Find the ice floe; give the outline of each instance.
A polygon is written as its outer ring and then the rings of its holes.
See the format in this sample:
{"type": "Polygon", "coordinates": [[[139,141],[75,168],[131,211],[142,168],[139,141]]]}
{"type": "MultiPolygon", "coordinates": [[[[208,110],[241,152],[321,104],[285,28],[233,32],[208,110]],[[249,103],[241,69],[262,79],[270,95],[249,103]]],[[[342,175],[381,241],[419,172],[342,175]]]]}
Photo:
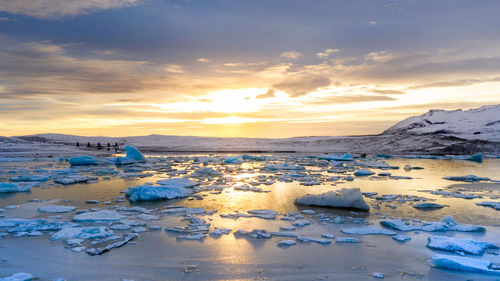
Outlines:
{"type": "Polygon", "coordinates": [[[112,236],[113,232],[105,227],[67,227],[63,228],[59,231],[52,234],[49,240],[55,240],[64,239],[64,240],[81,238],[82,239],[87,239],[104,238],[112,236]]]}
{"type": "Polygon", "coordinates": [[[488,274],[495,275],[500,275],[500,266],[494,264],[490,261],[458,256],[443,255],[439,254],[436,254],[428,261],[431,266],[438,268],[464,272],[472,272],[488,274]]]}
{"type": "Polygon", "coordinates": [[[8,277],[0,278],[0,281],[27,281],[35,279],[35,277],[30,274],[26,273],[16,273],[8,277]]]}
{"type": "Polygon", "coordinates": [[[438,222],[424,222],[411,224],[410,222],[399,219],[390,220],[386,221],[381,221],[380,224],[388,228],[401,231],[415,231],[438,232],[448,231],[471,232],[484,232],[485,228],[481,226],[471,225],[463,225],[458,223],[450,216],[445,216],[438,222]]]}
{"type": "Polygon", "coordinates": [[[457,181],[470,182],[489,181],[490,181],[490,178],[485,177],[481,177],[474,175],[467,175],[463,176],[454,176],[444,177],[442,178],[448,180],[453,181],[457,181]]]}
{"type": "Polygon", "coordinates": [[[39,207],[37,212],[44,213],[61,213],[70,212],[76,209],[76,207],[74,206],[69,206],[55,205],[52,205],[48,206],[39,207]]]}
{"type": "Polygon", "coordinates": [[[322,194],[314,195],[308,195],[301,197],[296,200],[296,203],[303,205],[323,206],[327,207],[344,208],[353,208],[361,210],[369,210],[370,208],[364,200],[359,188],[344,188],[339,190],[327,192],[322,194]]]}
{"type": "Polygon", "coordinates": [[[492,208],[496,210],[500,210],[500,202],[488,201],[484,201],[476,203],[476,205],[481,206],[488,207],[492,208]]]}
{"type": "Polygon", "coordinates": [[[73,221],[78,222],[90,222],[103,221],[107,221],[111,222],[118,221],[125,218],[126,217],[114,211],[106,210],[100,210],[102,211],[91,212],[87,212],[75,215],[73,218],[73,221]]]}
{"type": "Polygon", "coordinates": [[[458,238],[445,236],[432,236],[428,238],[427,248],[428,247],[434,250],[439,250],[453,252],[462,252],[466,254],[478,255],[482,255],[487,249],[500,249],[497,245],[491,243],[473,240],[471,239],[458,238]]]}

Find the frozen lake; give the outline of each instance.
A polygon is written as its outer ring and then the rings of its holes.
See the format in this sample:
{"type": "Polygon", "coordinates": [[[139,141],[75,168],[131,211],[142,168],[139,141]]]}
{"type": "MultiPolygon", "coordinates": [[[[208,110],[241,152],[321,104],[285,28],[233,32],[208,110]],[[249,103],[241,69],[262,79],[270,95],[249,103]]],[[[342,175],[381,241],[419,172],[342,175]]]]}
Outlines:
{"type": "MultiPolygon", "coordinates": [[[[485,201],[500,202],[500,159],[486,159],[481,163],[471,161],[440,159],[376,158],[342,162],[320,159],[325,155],[305,154],[272,154],[243,156],[224,154],[167,154],[148,156],[148,162],[121,166],[108,165],[71,167],[67,162],[43,159],[23,162],[0,162],[0,182],[9,182],[21,175],[37,175],[41,181],[28,192],[0,193],[0,219],[18,218],[23,219],[46,218],[50,221],[71,222],[76,213],[108,209],[138,223],[129,228],[144,227],[134,242],[99,256],[73,252],[67,242],[49,240],[51,231],[43,231],[41,235],[15,238],[13,232],[0,239],[0,276],[8,276],[17,272],[28,272],[43,280],[53,280],[59,277],[69,280],[182,280],[373,280],[373,272],[382,272],[386,280],[497,280],[499,276],[445,270],[432,267],[426,262],[434,253],[447,253],[426,248],[428,236],[444,235],[500,244],[500,229],[497,209],[476,204],[485,201]],[[450,214],[459,224],[485,226],[486,232],[456,232],[394,231],[411,237],[410,241],[404,243],[393,240],[390,235],[360,235],[343,233],[342,229],[357,227],[381,227],[380,221],[402,218],[416,225],[426,221],[437,221],[450,214]],[[121,192],[130,187],[176,177],[187,177],[200,183],[191,196],[170,200],[131,202],[121,192]],[[318,194],[343,188],[360,188],[370,212],[356,210],[297,205],[294,200],[307,194],[318,194]],[[308,220],[311,224],[280,232],[296,233],[303,237],[322,238],[322,234],[332,234],[336,237],[326,244],[307,242],[277,234],[268,239],[259,239],[235,233],[239,230],[261,229],[270,232],[279,232],[281,227],[292,227],[297,220],[308,220]],[[215,227],[230,229],[230,233],[193,240],[178,239],[179,234],[164,229],[187,226],[191,218],[199,219],[198,224],[209,224],[210,233],[215,227]],[[40,213],[37,208],[49,205],[76,206],[76,211],[60,213],[40,213]],[[75,174],[87,176],[87,182],[64,185],[53,183],[55,179],[69,177],[75,174]],[[271,209],[278,213],[274,219],[251,217],[248,212],[257,209],[271,209]],[[477,182],[451,181],[443,177],[467,175],[488,178],[477,182]],[[413,205],[424,202],[445,205],[439,209],[415,209],[413,205]],[[173,206],[205,209],[183,212],[169,212],[173,206]],[[336,243],[339,237],[355,237],[360,243],[336,243]],[[291,247],[277,247],[278,241],[299,240],[291,247]],[[375,173],[369,176],[353,176],[359,169],[367,169],[375,173]],[[116,208],[124,206],[146,208],[138,212],[116,208]],[[214,174],[193,173],[200,168],[209,168],[214,174]]],[[[87,248],[100,247],[111,243],[101,238],[83,240],[80,245],[87,248]]],[[[483,257],[476,257],[499,263],[498,250],[487,250],[483,257]]],[[[118,221],[83,224],[112,228],[118,221]]],[[[114,229],[114,235],[122,235],[132,231],[114,229]]],[[[8,233],[6,228],[0,228],[0,233],[8,233]]]]}

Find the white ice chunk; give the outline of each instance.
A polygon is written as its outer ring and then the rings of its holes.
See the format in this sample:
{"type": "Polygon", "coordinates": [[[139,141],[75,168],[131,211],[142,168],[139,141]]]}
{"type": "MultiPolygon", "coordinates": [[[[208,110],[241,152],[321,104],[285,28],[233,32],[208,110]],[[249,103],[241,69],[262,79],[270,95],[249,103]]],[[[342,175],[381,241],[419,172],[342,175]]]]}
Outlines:
{"type": "Polygon", "coordinates": [[[17,273],[8,277],[0,278],[0,281],[26,281],[33,280],[35,277],[30,274],[26,273],[17,273]]]}
{"type": "Polygon", "coordinates": [[[491,243],[478,241],[470,239],[457,238],[453,237],[443,236],[432,236],[428,238],[428,242],[427,247],[428,247],[434,250],[438,250],[454,252],[462,252],[466,254],[481,255],[488,249],[496,249],[500,248],[496,245],[491,243]]]}
{"type": "Polygon", "coordinates": [[[278,248],[279,247],[287,247],[292,246],[296,244],[296,241],[294,240],[282,240],[277,243],[278,248]]]}
{"type": "Polygon", "coordinates": [[[321,206],[343,208],[353,208],[363,210],[369,210],[369,207],[364,200],[359,188],[344,188],[337,191],[332,191],[321,194],[315,195],[307,195],[299,198],[295,201],[299,204],[308,205],[321,206]]]}
{"type": "Polygon", "coordinates": [[[466,257],[443,255],[439,254],[435,254],[428,262],[434,267],[457,271],[468,272],[474,272],[495,275],[500,275],[500,270],[498,265],[495,266],[492,262],[485,260],[475,259],[466,257]]]}
{"type": "Polygon", "coordinates": [[[73,221],[80,222],[86,222],[105,221],[118,221],[125,218],[125,216],[121,215],[118,213],[114,211],[107,210],[103,210],[101,211],[93,212],[89,212],[78,214],[73,217],[73,221]]]}
{"type": "Polygon", "coordinates": [[[61,213],[70,212],[76,209],[76,207],[74,206],[69,206],[55,205],[51,205],[49,206],[45,206],[38,208],[38,212],[43,213],[61,213]]]}

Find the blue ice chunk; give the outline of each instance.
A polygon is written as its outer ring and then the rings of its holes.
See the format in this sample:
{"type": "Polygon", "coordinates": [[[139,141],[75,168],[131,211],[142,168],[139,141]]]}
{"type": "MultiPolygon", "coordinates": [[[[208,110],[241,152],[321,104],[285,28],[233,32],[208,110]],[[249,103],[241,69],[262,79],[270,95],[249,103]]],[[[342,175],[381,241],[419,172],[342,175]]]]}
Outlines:
{"type": "Polygon", "coordinates": [[[72,166],[82,166],[95,165],[108,164],[112,164],[112,162],[103,159],[99,159],[95,157],[89,156],[77,156],[70,158],[68,162],[72,166]]]}
{"type": "Polygon", "coordinates": [[[367,169],[361,169],[357,171],[353,174],[356,176],[367,176],[375,174],[374,172],[367,169]]]}
{"type": "Polygon", "coordinates": [[[462,252],[466,254],[478,255],[482,255],[487,249],[500,249],[497,245],[491,243],[462,238],[451,237],[445,236],[432,236],[428,238],[428,242],[427,247],[434,250],[437,250],[453,252],[462,252]]]}
{"type": "Polygon", "coordinates": [[[138,162],[146,162],[146,159],[135,147],[128,145],[124,147],[126,151],[126,158],[129,158],[134,160],[138,162]]]}
{"type": "Polygon", "coordinates": [[[8,277],[0,278],[0,281],[26,281],[33,280],[36,278],[30,274],[20,272],[22,273],[16,273],[8,277]]]}
{"type": "Polygon", "coordinates": [[[455,156],[455,159],[458,160],[466,160],[475,162],[480,163],[482,163],[483,159],[483,155],[482,153],[478,153],[470,156],[455,156]]]}
{"type": "Polygon", "coordinates": [[[485,260],[476,259],[465,257],[436,254],[428,261],[431,266],[439,268],[464,272],[474,272],[495,275],[500,275],[500,269],[498,265],[495,266],[492,262],[485,260]]]}
{"type": "Polygon", "coordinates": [[[376,157],[379,158],[384,158],[388,159],[395,158],[391,155],[383,154],[377,154],[376,157]]]}
{"type": "Polygon", "coordinates": [[[241,157],[237,156],[235,157],[227,157],[224,162],[226,164],[240,164],[244,161],[243,160],[241,157]]]}
{"type": "Polygon", "coordinates": [[[31,185],[27,185],[23,186],[14,184],[12,183],[1,182],[0,185],[0,193],[20,192],[27,192],[31,191],[31,185]]]}
{"type": "Polygon", "coordinates": [[[327,160],[344,161],[352,161],[354,160],[350,153],[347,153],[343,155],[331,155],[319,156],[318,159],[323,160],[327,160]]]}

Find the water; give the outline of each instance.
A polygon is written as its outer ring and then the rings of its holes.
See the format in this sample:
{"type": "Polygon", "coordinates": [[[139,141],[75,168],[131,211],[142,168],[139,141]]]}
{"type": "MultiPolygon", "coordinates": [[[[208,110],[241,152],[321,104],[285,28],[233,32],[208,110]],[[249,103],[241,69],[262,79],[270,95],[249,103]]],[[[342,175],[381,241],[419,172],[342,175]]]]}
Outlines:
{"type": "MultiPolygon", "coordinates": [[[[105,168],[154,174],[150,177],[123,179],[116,175],[97,176],[97,182],[64,186],[47,182],[27,193],[0,194],[0,208],[10,205],[20,204],[21,208],[4,211],[4,215],[23,215],[27,217],[45,217],[50,215],[36,212],[37,206],[51,204],[45,199],[62,199],[58,204],[74,205],[81,209],[94,207],[103,208],[125,205],[162,209],[167,206],[204,207],[218,212],[213,215],[200,216],[216,227],[230,228],[234,231],[260,229],[277,232],[280,226],[289,226],[291,222],[253,218],[225,219],[218,215],[237,211],[244,212],[254,209],[272,209],[282,213],[311,209],[328,216],[346,216],[346,224],[321,224],[312,216],[305,216],[314,223],[296,230],[301,235],[319,237],[323,233],[332,233],[336,236],[349,236],[341,233],[342,228],[361,225],[352,222],[359,218],[376,227],[382,218],[399,217],[433,221],[450,214],[460,223],[487,226],[487,233],[465,233],[451,232],[443,234],[498,243],[500,238],[498,211],[474,204],[481,201],[498,201],[495,196],[500,196],[500,183],[493,182],[477,183],[460,183],[441,179],[446,176],[475,175],[499,180],[500,159],[486,159],[482,164],[465,161],[401,159],[385,160],[389,165],[401,167],[396,170],[383,170],[398,176],[410,176],[410,180],[392,180],[385,177],[356,177],[354,181],[327,182],[323,180],[333,176],[343,177],[347,174],[327,173],[328,169],[315,159],[293,154],[270,155],[270,160],[265,162],[247,162],[241,165],[221,165],[194,163],[195,157],[227,157],[227,155],[161,155],[162,161],[132,166],[118,167],[110,166],[105,168]],[[200,167],[212,167],[223,171],[223,178],[204,179],[202,186],[227,185],[220,194],[213,194],[213,189],[199,192],[203,199],[187,198],[164,201],[131,203],[120,198],[128,187],[171,177],[185,176],[200,167]],[[295,205],[294,201],[298,196],[357,186],[364,192],[421,196],[449,206],[439,210],[426,211],[413,209],[410,202],[379,202],[374,199],[364,198],[372,208],[369,212],[295,205]],[[320,181],[321,185],[305,186],[297,182],[276,182],[270,185],[258,185],[268,193],[237,191],[234,187],[256,181],[259,176],[265,176],[267,180],[275,180],[280,172],[266,172],[261,169],[264,164],[285,162],[292,164],[306,164],[306,174],[320,181]],[[484,196],[476,199],[445,198],[422,191],[440,189],[484,196]],[[419,170],[403,170],[404,165],[423,167],[419,170]],[[85,200],[100,200],[100,204],[86,204],[85,200]],[[37,197],[43,202],[25,203],[37,197]],[[105,206],[104,201],[112,201],[105,206]]],[[[372,272],[383,272],[386,280],[497,280],[492,276],[441,270],[429,267],[427,260],[435,252],[425,247],[428,236],[437,234],[413,232],[405,233],[413,239],[403,245],[387,236],[357,236],[362,242],[358,244],[338,244],[324,245],[299,243],[291,248],[276,247],[276,243],[286,238],[277,237],[267,240],[238,237],[232,234],[216,238],[209,237],[200,241],[176,240],[176,234],[163,231],[149,231],[140,235],[136,245],[128,245],[99,257],[92,257],[82,252],[78,254],[71,252],[62,241],[49,241],[47,234],[41,237],[0,238],[0,276],[6,276],[16,272],[29,272],[44,281],[61,277],[71,280],[117,280],[124,279],[147,280],[371,280],[372,272]]],[[[0,181],[6,181],[14,175],[38,172],[42,174],[68,168],[67,163],[43,162],[0,163],[0,181]]],[[[183,217],[168,215],[147,224],[167,227],[184,226],[183,217]]],[[[74,169],[85,175],[93,175],[104,167],[83,167],[74,169]]],[[[500,257],[487,253],[484,258],[499,263],[500,257]]],[[[73,213],[61,214],[63,220],[71,220],[73,213]]],[[[370,169],[378,173],[380,169],[370,169]]]]}

